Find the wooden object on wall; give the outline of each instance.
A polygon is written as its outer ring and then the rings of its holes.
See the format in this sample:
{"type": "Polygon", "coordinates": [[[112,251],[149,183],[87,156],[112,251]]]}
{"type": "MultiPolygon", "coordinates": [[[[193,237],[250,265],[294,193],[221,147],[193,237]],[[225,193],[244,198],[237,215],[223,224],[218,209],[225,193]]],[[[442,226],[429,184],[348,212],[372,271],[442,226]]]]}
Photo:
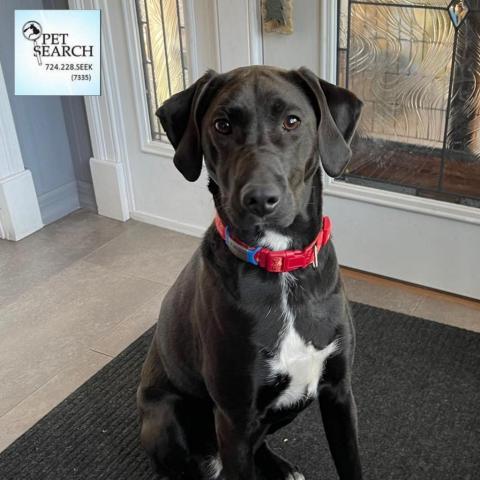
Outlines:
{"type": "Polygon", "coordinates": [[[293,33],[293,0],[262,0],[262,19],[264,32],[269,33],[274,33],[289,34],[293,33]]]}

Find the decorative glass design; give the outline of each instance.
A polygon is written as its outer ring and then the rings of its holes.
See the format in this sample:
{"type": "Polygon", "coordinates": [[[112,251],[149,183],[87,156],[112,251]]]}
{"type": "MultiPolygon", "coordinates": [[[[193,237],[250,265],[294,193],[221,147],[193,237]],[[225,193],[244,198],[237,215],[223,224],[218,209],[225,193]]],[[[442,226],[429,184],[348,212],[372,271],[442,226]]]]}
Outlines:
{"type": "Polygon", "coordinates": [[[136,0],[137,17],[138,21],[144,67],[145,82],[152,138],[158,140],[163,140],[163,134],[158,120],[155,116],[155,112],[162,103],[172,95],[186,88],[188,81],[188,71],[187,66],[185,20],[183,0],[136,0]]]}
{"type": "Polygon", "coordinates": [[[455,27],[459,27],[465,18],[469,11],[469,7],[466,0],[453,0],[450,5],[448,9],[451,19],[455,27]]]}
{"type": "Polygon", "coordinates": [[[406,0],[338,0],[338,70],[337,83],[354,91],[365,103],[361,123],[354,142],[354,156],[342,180],[349,182],[480,207],[480,0],[432,0],[428,1],[406,0]]]}

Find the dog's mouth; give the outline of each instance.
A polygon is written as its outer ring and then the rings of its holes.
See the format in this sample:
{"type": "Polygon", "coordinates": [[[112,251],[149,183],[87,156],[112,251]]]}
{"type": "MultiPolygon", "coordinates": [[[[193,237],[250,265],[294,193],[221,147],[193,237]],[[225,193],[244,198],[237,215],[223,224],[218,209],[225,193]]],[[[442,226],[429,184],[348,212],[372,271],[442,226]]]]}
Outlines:
{"type": "Polygon", "coordinates": [[[295,216],[293,207],[283,206],[275,214],[266,216],[261,216],[253,214],[247,210],[224,204],[224,207],[222,212],[228,225],[235,231],[249,239],[261,237],[266,230],[275,229],[286,229],[293,223],[295,216]]]}

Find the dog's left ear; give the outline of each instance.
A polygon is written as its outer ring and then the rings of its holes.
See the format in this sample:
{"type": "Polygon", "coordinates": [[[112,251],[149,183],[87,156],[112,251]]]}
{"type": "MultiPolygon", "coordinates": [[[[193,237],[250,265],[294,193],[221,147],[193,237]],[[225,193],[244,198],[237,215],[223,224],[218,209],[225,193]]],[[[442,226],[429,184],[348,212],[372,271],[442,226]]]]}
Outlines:
{"type": "Polygon", "coordinates": [[[209,70],[190,87],[174,95],[164,102],[156,113],[167,136],[175,150],[174,163],[177,168],[188,181],[196,181],[200,176],[203,158],[200,129],[201,115],[201,103],[210,82],[217,74],[213,70],[209,70]]]}
{"type": "Polygon", "coordinates": [[[319,138],[319,152],[322,164],[327,174],[332,177],[337,177],[342,174],[351,158],[352,153],[349,145],[359,121],[363,103],[351,92],[322,80],[307,68],[303,67],[297,71],[311,99],[320,119],[318,128],[319,138]]]}

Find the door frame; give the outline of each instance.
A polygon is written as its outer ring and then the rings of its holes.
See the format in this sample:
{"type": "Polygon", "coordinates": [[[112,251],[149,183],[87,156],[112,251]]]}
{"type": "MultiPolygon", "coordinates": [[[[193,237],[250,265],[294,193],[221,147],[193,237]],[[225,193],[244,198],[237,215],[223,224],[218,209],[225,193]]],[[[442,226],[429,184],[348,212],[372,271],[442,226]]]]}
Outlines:
{"type": "Polygon", "coordinates": [[[0,63],[0,190],[0,239],[18,241],[40,229],[44,226],[41,217],[37,195],[35,189],[31,172],[25,168],[21,152],[2,67],[0,63]]]}

